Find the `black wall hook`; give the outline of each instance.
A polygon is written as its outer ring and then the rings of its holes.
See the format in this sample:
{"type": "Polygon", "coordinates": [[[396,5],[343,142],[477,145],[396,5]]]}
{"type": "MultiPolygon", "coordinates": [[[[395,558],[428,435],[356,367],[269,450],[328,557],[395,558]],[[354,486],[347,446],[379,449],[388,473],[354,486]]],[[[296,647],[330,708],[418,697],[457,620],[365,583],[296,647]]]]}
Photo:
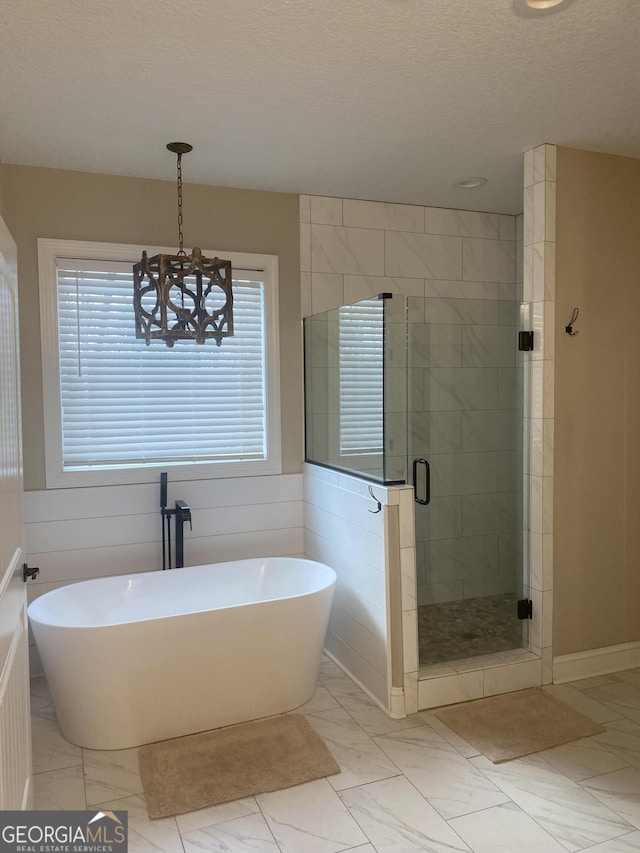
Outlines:
{"type": "Polygon", "coordinates": [[[574,307],[571,318],[568,325],[565,328],[566,333],[571,336],[575,336],[579,334],[579,331],[573,331],[573,324],[577,321],[579,314],[579,307],[574,307]]]}
{"type": "Polygon", "coordinates": [[[377,510],[368,510],[370,513],[375,514],[381,512],[382,506],[381,502],[377,498],[374,494],[371,485],[369,485],[368,490],[370,494],[373,499],[377,504],[377,510]]]}

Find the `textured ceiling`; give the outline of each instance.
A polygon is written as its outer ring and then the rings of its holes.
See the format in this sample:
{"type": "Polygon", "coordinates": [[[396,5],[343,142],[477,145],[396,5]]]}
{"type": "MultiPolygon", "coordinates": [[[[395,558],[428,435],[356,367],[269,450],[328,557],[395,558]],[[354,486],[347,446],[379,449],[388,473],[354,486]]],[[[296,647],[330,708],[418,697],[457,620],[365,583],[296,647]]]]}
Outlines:
{"type": "Polygon", "coordinates": [[[7,162],[174,180],[176,162],[164,145],[175,138],[192,142],[195,151],[183,161],[186,182],[510,212],[521,211],[521,154],[542,141],[640,157],[640,0],[569,0],[563,11],[536,17],[518,14],[522,0],[175,0],[4,0],[0,5],[0,160],[7,162]],[[479,175],[488,178],[487,186],[467,192],[453,186],[458,179],[479,175]]]}

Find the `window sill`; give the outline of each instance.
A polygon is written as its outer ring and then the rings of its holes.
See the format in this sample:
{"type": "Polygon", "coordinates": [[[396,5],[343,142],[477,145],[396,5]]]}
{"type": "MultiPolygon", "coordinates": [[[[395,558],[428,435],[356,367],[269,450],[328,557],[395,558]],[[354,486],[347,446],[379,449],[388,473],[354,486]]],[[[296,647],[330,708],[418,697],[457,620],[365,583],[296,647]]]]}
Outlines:
{"type": "Polygon", "coordinates": [[[46,488],[51,489],[123,485],[153,483],[157,481],[161,472],[168,471],[171,481],[178,482],[205,479],[220,479],[281,474],[281,464],[279,459],[274,461],[248,462],[235,462],[178,464],[162,462],[136,467],[111,469],[101,468],[52,472],[47,471],[46,488]]]}

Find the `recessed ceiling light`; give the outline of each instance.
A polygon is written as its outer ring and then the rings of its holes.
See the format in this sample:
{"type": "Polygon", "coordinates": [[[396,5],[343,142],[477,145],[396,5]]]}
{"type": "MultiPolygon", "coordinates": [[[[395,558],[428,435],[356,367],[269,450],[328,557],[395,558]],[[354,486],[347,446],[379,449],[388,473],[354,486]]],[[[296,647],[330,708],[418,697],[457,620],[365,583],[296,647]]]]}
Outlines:
{"type": "Polygon", "coordinates": [[[533,9],[540,9],[540,10],[552,8],[561,4],[565,1],[563,0],[526,0],[526,5],[533,9]]]}
{"type": "Polygon", "coordinates": [[[574,0],[513,0],[513,5],[515,13],[521,17],[538,17],[562,11],[571,5],[574,0]]]}
{"type": "Polygon", "coordinates": [[[477,188],[486,184],[488,179],[481,177],[471,177],[464,179],[457,182],[455,186],[466,189],[472,189],[477,188]]]}

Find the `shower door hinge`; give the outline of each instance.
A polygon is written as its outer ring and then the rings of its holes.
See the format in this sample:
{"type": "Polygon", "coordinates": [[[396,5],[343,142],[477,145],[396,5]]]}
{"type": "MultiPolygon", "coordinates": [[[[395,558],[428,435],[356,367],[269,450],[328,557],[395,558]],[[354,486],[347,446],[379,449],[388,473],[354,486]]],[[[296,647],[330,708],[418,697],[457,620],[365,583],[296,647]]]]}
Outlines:
{"type": "Polygon", "coordinates": [[[518,334],[518,345],[519,351],[527,352],[528,351],[532,351],[534,347],[534,331],[520,331],[518,334]]]}
{"type": "Polygon", "coordinates": [[[528,599],[523,599],[517,601],[517,617],[519,620],[532,619],[532,600],[528,599]]]}

